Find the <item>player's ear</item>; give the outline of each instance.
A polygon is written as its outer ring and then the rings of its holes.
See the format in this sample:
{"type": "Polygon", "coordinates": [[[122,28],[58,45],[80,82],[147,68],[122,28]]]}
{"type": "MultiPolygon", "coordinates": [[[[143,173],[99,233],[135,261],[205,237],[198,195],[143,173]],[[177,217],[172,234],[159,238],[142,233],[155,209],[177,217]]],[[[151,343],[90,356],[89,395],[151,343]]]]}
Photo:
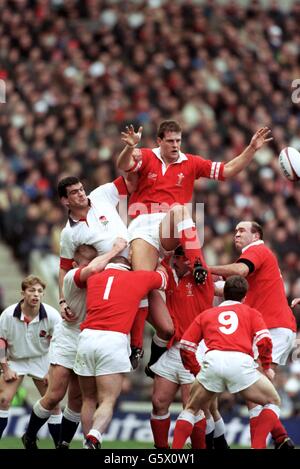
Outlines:
{"type": "Polygon", "coordinates": [[[68,198],[63,196],[63,197],[60,198],[62,205],[66,206],[64,207],[69,207],[69,203],[68,198]]]}

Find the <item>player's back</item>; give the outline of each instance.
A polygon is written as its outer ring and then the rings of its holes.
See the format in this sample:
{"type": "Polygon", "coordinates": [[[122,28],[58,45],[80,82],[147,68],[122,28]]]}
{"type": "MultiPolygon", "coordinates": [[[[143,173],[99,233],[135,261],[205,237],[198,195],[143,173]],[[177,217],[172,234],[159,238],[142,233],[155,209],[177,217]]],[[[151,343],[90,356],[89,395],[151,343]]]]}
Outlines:
{"type": "Polygon", "coordinates": [[[212,308],[203,312],[196,320],[200,326],[202,331],[202,335],[209,350],[239,351],[253,356],[252,347],[254,334],[261,328],[265,327],[260,314],[255,310],[244,304],[232,301],[225,301],[220,306],[212,308]]]}
{"type": "Polygon", "coordinates": [[[87,282],[87,315],[85,321],[81,324],[81,329],[88,328],[93,329],[117,331],[128,334],[130,330],[141,299],[152,289],[161,287],[162,281],[161,275],[156,272],[146,271],[130,271],[120,270],[116,268],[107,268],[103,272],[90,276],[87,282]]]}
{"type": "Polygon", "coordinates": [[[268,328],[285,327],[295,330],[296,326],[295,319],[287,301],[283,281],[276,257],[268,247],[263,244],[250,247],[245,252],[246,256],[253,256],[255,271],[247,276],[249,287],[244,303],[259,310],[263,317],[268,328]]]}

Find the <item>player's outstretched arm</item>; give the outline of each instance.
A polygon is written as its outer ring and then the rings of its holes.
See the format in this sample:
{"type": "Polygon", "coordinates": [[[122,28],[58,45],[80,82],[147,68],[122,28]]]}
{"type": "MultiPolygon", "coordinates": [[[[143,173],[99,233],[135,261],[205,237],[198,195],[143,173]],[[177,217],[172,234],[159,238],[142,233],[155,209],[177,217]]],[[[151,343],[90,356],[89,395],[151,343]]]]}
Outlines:
{"type": "Polygon", "coordinates": [[[136,163],[133,153],[136,145],[140,142],[143,128],[139,127],[138,131],[136,133],[132,124],[131,126],[126,126],[126,131],[121,133],[122,137],[121,138],[126,145],[119,155],[117,159],[117,167],[122,170],[127,171],[133,168],[136,163]]]}
{"type": "Polygon", "coordinates": [[[209,266],[209,271],[213,274],[219,275],[225,278],[226,278],[232,275],[240,275],[244,277],[246,277],[249,273],[249,269],[247,265],[241,262],[230,264],[225,265],[209,266]]]}
{"type": "Polygon", "coordinates": [[[253,158],[256,151],[260,149],[265,143],[269,142],[274,139],[270,135],[271,130],[267,127],[263,127],[258,130],[253,136],[250,143],[241,154],[236,157],[224,165],[224,172],[223,174],[225,178],[229,178],[233,177],[245,168],[246,168],[253,158]]]}
{"type": "Polygon", "coordinates": [[[93,259],[88,265],[81,270],[80,275],[80,281],[84,283],[90,275],[100,272],[104,269],[111,258],[117,255],[124,250],[127,246],[127,241],[122,238],[116,238],[114,245],[110,251],[93,259]]]}

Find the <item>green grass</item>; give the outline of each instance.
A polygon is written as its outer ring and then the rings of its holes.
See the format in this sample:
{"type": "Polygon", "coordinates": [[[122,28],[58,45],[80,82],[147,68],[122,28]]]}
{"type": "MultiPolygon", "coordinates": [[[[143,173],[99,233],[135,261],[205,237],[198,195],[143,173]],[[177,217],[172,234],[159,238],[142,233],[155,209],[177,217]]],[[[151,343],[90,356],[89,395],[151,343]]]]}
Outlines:
{"type": "MultiPolygon", "coordinates": [[[[133,441],[107,441],[103,443],[102,448],[105,449],[153,449],[153,443],[148,443],[133,441]]],[[[23,445],[20,438],[15,437],[5,437],[0,440],[0,449],[23,449],[23,445]]],[[[38,441],[38,445],[40,449],[54,449],[53,442],[51,439],[42,439],[38,441]]],[[[76,449],[82,449],[82,440],[76,440],[71,443],[71,448],[76,449]]]]}

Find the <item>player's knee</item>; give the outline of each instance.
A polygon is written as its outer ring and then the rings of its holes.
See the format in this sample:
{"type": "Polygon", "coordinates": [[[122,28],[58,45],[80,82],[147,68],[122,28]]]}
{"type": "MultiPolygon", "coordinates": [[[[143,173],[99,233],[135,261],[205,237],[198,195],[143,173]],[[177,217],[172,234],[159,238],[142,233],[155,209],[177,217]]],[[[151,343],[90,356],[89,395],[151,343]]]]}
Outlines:
{"type": "Polygon", "coordinates": [[[163,415],[167,413],[168,411],[168,404],[165,400],[160,397],[162,396],[156,395],[154,394],[152,398],[153,413],[156,415],[163,415]]]}
{"type": "Polygon", "coordinates": [[[1,395],[0,398],[0,410],[8,410],[10,406],[11,402],[12,399],[5,395],[1,395]]]}
{"type": "Polygon", "coordinates": [[[281,401],[280,397],[276,392],[276,395],[274,395],[272,403],[273,404],[279,407],[281,406],[281,401]]]}
{"type": "Polygon", "coordinates": [[[64,396],[59,392],[53,392],[49,393],[45,393],[47,394],[41,399],[41,405],[47,409],[51,409],[52,410],[56,408],[61,400],[64,396]]]}

